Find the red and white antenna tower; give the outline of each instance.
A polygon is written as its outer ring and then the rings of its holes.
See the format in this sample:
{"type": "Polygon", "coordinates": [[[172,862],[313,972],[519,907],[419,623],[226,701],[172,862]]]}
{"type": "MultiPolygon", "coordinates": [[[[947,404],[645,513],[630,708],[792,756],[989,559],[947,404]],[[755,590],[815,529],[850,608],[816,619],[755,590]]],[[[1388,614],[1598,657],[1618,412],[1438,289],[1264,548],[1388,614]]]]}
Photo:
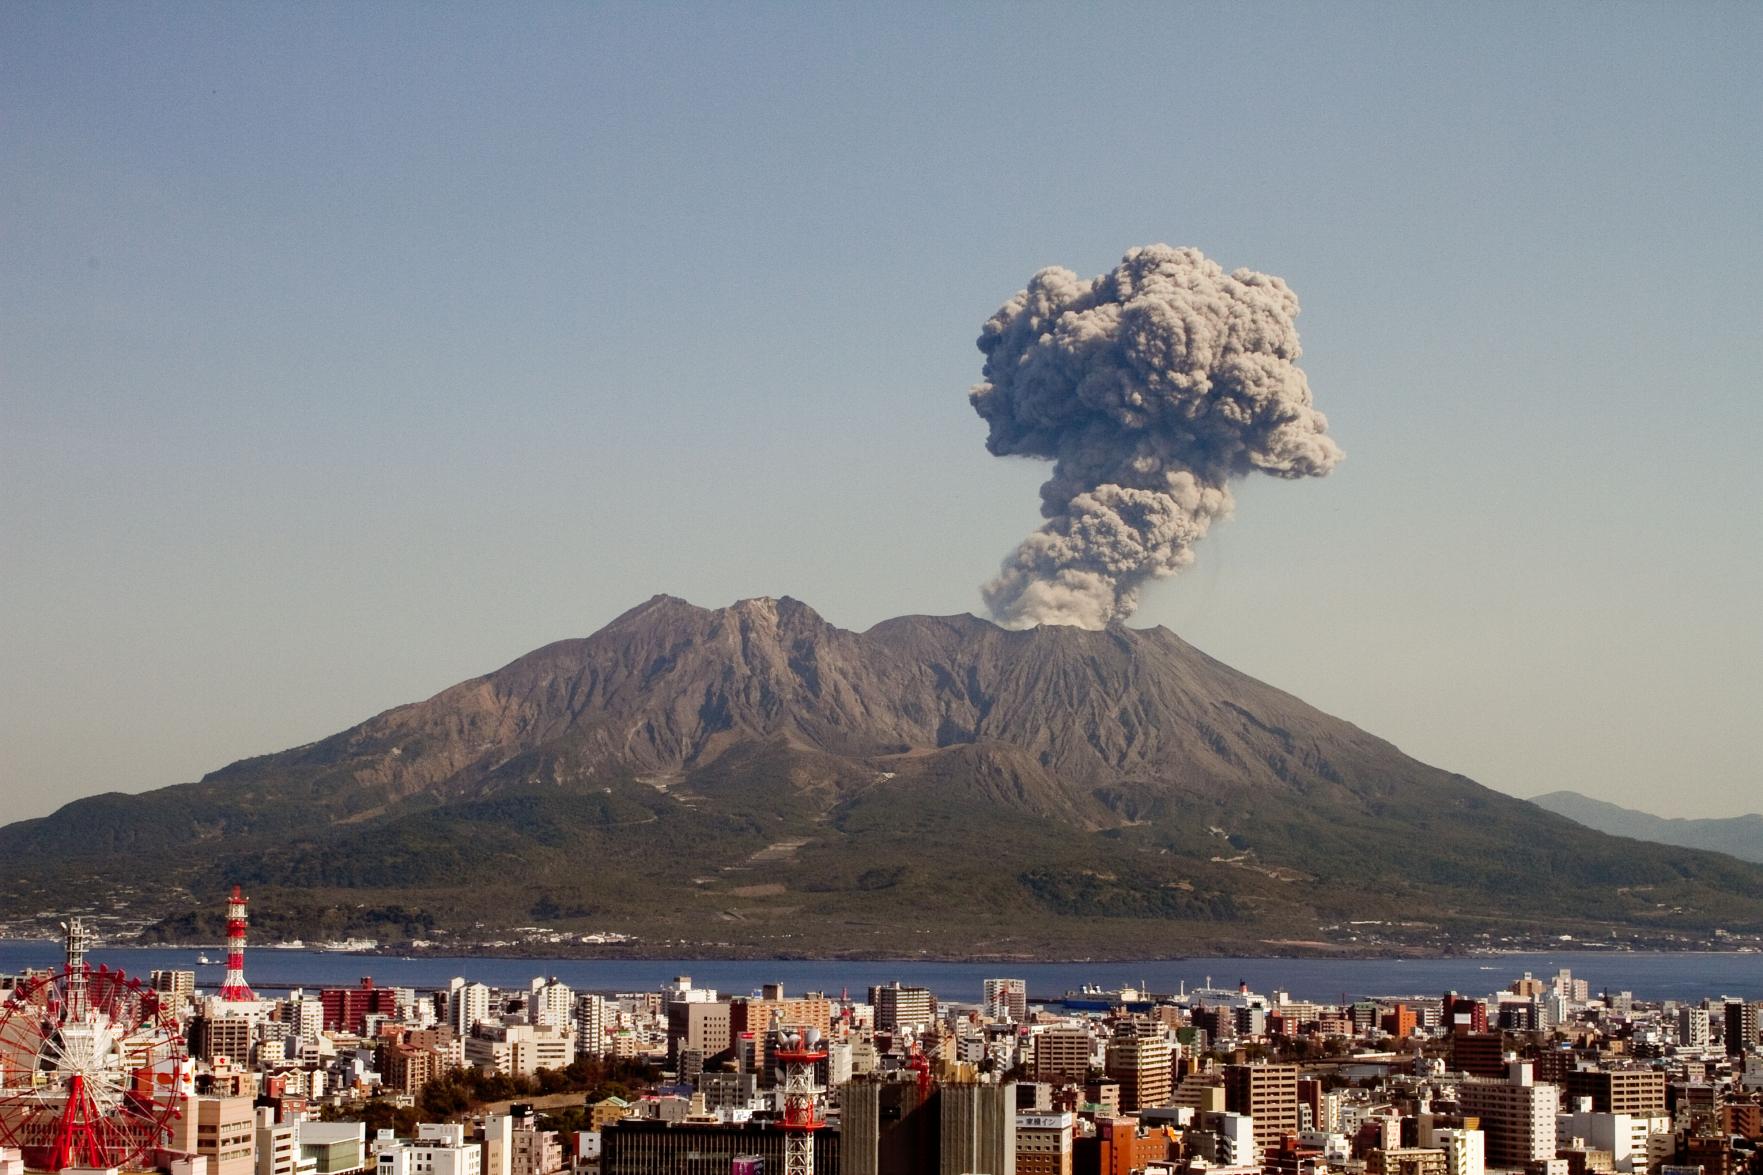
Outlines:
{"type": "Polygon", "coordinates": [[[253,1001],[257,998],[244,980],[244,951],[248,920],[247,909],[248,900],[243,896],[239,886],[234,884],[228,902],[227,931],[227,971],[219,994],[222,1001],[235,1002],[253,1001]]]}
{"type": "Polygon", "coordinates": [[[820,1088],[816,1081],[816,1066],[828,1057],[827,1050],[821,1045],[819,1029],[809,1028],[800,1034],[792,1033],[785,1036],[782,1047],[774,1055],[784,1072],[782,1129],[785,1133],[784,1175],[814,1175],[814,1133],[826,1125],[820,1104],[820,1088]]]}

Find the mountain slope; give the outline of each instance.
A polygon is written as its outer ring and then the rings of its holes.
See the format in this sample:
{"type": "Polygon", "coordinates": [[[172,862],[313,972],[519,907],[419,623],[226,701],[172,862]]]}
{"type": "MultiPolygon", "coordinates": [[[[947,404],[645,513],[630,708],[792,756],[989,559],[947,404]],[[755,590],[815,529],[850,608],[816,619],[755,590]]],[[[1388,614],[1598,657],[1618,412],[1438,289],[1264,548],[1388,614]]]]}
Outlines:
{"type": "Polygon", "coordinates": [[[1728,818],[1666,818],[1602,801],[1570,791],[1558,791],[1532,798],[1531,802],[1545,809],[1607,834],[1727,854],[1747,861],[1763,863],[1763,815],[1754,813],[1728,818]]]}
{"type": "Polygon", "coordinates": [[[895,618],[860,634],[833,627],[799,601],[759,599],[712,611],[658,596],[586,638],[553,643],[494,671],[310,745],[235,763],[189,785],[75,801],[51,816],[0,828],[0,853],[17,879],[0,896],[6,917],[53,908],[58,894],[79,887],[110,893],[148,876],[127,898],[174,936],[200,932],[204,899],[236,881],[252,887],[259,925],[287,934],[354,925],[387,937],[493,937],[502,928],[540,923],[567,931],[613,929],[702,951],[1175,953],[1288,939],[1350,941],[1367,933],[1433,945],[1477,935],[1699,935],[1712,926],[1763,928],[1763,870],[1730,859],[1619,841],[1409,758],[1389,744],[1212,659],[1165,630],[1002,629],[970,616],[895,618]],[[1392,924],[1380,933],[1342,928],[1369,919],[1392,924]]]}

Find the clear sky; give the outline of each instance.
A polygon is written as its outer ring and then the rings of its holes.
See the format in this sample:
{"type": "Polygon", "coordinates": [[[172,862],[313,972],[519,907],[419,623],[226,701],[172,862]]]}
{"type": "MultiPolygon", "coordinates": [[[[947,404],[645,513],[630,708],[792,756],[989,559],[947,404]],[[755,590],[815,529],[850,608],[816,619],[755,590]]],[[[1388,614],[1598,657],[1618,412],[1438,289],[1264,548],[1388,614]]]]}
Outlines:
{"type": "Polygon", "coordinates": [[[1763,724],[1763,478],[1754,452],[1763,429],[1763,4],[1200,5],[762,5],[18,4],[0,6],[0,795],[6,817],[37,815],[78,794],[184,782],[236,758],[310,741],[603,622],[658,591],[717,606],[747,595],[795,595],[850,628],[902,613],[978,610],[977,587],[1037,520],[1038,464],[989,458],[965,392],[980,376],[979,325],[1041,265],[1100,273],[1136,244],[1164,241],[1287,278],[1302,299],[1306,371],[1348,460],[1327,480],[1245,483],[1186,578],[1151,586],[1139,616],[1428,760],[1521,796],[1563,787],[1670,815],[1722,815],[1763,807],[1754,743],[1763,724]]]}

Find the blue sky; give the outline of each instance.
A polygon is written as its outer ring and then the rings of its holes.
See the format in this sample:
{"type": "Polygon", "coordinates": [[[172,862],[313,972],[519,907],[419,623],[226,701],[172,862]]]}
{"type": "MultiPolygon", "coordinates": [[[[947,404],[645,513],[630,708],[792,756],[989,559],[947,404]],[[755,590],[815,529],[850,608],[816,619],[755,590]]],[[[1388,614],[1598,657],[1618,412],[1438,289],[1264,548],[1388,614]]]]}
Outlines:
{"type": "Polygon", "coordinates": [[[1726,814],[1758,807],[1752,739],[1763,685],[1758,437],[1763,434],[1762,9],[1755,5],[1555,5],[877,6],[19,5],[0,6],[0,795],[9,816],[36,815],[75,795],[190,780],[235,758],[305,742],[601,623],[657,591],[716,606],[748,594],[795,595],[851,628],[901,613],[977,610],[977,587],[1037,519],[1038,464],[992,459],[964,395],[979,376],[978,327],[1043,264],[1100,273],[1129,246],[1163,240],[1287,278],[1303,301],[1304,366],[1348,461],[1326,481],[1247,483],[1185,578],[1151,587],[1134,624],[1166,624],[1209,652],[1437,763],[1523,796],[1563,786],[1672,815],[1726,814]]]}

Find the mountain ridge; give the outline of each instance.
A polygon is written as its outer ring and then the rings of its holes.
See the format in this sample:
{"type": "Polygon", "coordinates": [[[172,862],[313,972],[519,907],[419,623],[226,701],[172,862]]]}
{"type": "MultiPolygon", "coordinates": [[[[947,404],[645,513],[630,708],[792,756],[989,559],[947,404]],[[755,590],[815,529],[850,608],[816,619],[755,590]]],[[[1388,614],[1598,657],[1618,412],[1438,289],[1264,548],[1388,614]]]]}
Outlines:
{"type": "Polygon", "coordinates": [[[1593,829],[1612,835],[1727,854],[1741,860],[1763,863],[1763,814],[1751,813],[1733,817],[1713,818],[1666,817],[1606,802],[1567,789],[1533,797],[1531,803],[1593,829]]]}
{"type": "Polygon", "coordinates": [[[0,851],[23,876],[0,895],[0,917],[21,918],[76,880],[110,893],[144,873],[164,891],[130,899],[160,937],[191,933],[205,916],[202,896],[245,882],[284,930],[307,938],[333,929],[452,941],[542,919],[566,934],[604,929],[716,951],[1032,950],[1161,952],[1291,941],[1363,942],[1346,924],[1384,922],[1383,939],[1431,949],[1560,932],[1691,940],[1714,926],[1763,928],[1763,870],[1718,856],[1635,848],[1411,758],[1386,741],[1213,659],[1166,629],[1002,628],[973,616],[899,616],[857,632],[831,625],[798,599],[761,597],[710,610],[664,594],[643,602],[588,636],[549,643],[500,667],[301,747],[237,761],[189,783],[132,796],[109,792],[0,829],[0,851]]]}

